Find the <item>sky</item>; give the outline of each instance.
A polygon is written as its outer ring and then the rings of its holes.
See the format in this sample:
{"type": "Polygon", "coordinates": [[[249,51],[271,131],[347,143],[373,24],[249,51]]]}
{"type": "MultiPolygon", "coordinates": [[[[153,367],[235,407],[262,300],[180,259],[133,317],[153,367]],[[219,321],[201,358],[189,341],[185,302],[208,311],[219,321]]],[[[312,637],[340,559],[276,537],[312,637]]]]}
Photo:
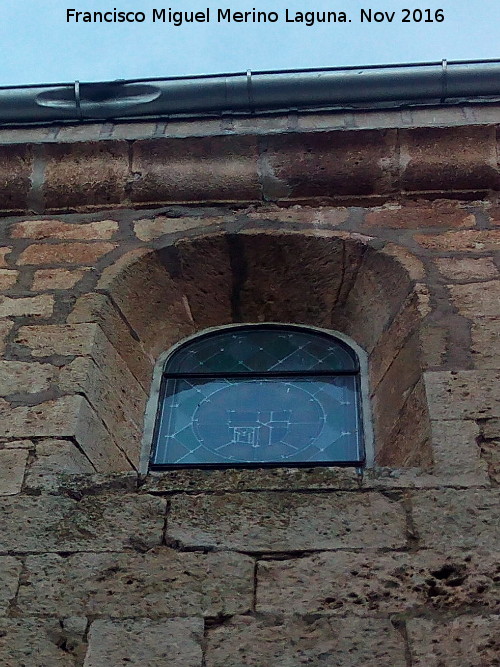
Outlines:
{"type": "Polygon", "coordinates": [[[435,0],[377,0],[279,0],[231,0],[186,0],[164,4],[148,0],[25,0],[0,0],[0,85],[11,85],[158,77],[209,73],[368,65],[379,64],[500,58],[500,0],[435,0]],[[67,19],[67,10],[112,12],[115,8],[119,11],[144,13],[145,21],[130,23],[88,23],[67,19]],[[170,9],[177,12],[209,12],[210,22],[186,23],[180,26],[153,20],[153,10],[170,9]],[[258,11],[277,14],[278,21],[263,23],[217,21],[217,10],[250,11],[254,8],[258,11]],[[297,12],[336,12],[339,19],[345,13],[347,22],[316,23],[310,26],[293,20],[297,12]],[[370,9],[373,22],[365,19],[370,9]],[[384,21],[374,21],[375,14],[384,21]]]}

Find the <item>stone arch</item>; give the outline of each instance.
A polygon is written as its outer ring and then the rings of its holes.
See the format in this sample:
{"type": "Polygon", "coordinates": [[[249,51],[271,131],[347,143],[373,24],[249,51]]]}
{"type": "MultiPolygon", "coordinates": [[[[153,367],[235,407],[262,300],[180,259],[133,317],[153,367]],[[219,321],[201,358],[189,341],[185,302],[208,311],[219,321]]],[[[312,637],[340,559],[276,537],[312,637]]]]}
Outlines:
{"type": "MultiPolygon", "coordinates": [[[[137,428],[140,414],[144,410],[154,365],[159,355],[183,338],[210,327],[242,322],[288,322],[339,331],[353,339],[368,354],[370,397],[372,407],[376,464],[395,467],[431,465],[430,426],[421,368],[419,329],[421,318],[414,281],[405,266],[391,253],[372,247],[366,238],[339,232],[308,233],[266,232],[247,230],[236,234],[218,233],[185,238],[157,250],[135,250],[104,272],[95,292],[80,298],[69,322],[95,322],[114,350],[107,359],[125,367],[124,373],[134,386],[122,394],[122,404],[118,406],[124,421],[133,422],[125,448],[131,465],[137,467],[139,461],[141,429],[137,428]]],[[[104,423],[108,425],[110,407],[103,402],[98,406],[104,423]]],[[[119,446],[123,451],[126,429],[121,429],[119,446]]]]}

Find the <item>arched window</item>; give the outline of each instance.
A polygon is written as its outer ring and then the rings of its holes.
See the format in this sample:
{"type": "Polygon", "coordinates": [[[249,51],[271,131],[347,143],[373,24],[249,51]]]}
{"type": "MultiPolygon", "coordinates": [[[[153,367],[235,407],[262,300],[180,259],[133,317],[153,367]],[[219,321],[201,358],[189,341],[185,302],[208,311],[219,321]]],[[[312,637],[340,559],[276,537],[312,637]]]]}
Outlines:
{"type": "Polygon", "coordinates": [[[363,465],[364,457],[360,396],[359,356],[343,340],[323,332],[295,326],[265,324],[231,327],[200,335],[177,348],[167,360],[163,373],[154,436],[152,466],[156,468],[185,467],[241,467],[271,465],[363,465]]]}

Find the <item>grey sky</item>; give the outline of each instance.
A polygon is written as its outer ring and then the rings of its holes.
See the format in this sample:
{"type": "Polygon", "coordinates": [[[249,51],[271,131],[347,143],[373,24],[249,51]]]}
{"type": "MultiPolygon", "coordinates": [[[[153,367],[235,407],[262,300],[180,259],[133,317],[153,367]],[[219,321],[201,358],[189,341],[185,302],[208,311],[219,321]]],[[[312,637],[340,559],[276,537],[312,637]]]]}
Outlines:
{"type": "Polygon", "coordinates": [[[478,3],[462,0],[401,0],[348,0],[301,2],[297,0],[225,1],[194,0],[169,4],[147,0],[73,0],[0,0],[0,85],[71,81],[94,81],[121,78],[142,78],[175,75],[269,69],[356,65],[437,60],[499,58],[500,1],[482,0],[478,3]],[[144,11],[148,19],[144,23],[120,24],[66,23],[66,8],[82,11],[144,11]],[[281,20],[273,24],[221,24],[216,22],[216,8],[228,8],[234,10],[278,11],[281,20]],[[152,23],[152,8],[186,11],[211,9],[211,22],[175,27],[167,23],[152,23]],[[312,27],[284,21],[286,7],[294,14],[298,11],[346,11],[352,23],[318,24],[312,27]],[[436,10],[442,8],[446,19],[440,23],[401,23],[403,7],[436,10]],[[397,13],[392,23],[360,23],[360,8],[397,13]]]}

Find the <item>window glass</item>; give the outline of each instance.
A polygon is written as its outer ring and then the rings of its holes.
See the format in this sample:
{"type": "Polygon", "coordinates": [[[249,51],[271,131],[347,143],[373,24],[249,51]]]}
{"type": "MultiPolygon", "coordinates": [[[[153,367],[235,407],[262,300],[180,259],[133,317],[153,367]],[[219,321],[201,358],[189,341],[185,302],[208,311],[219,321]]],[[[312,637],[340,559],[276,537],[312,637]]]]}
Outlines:
{"type": "Polygon", "coordinates": [[[154,466],[209,466],[327,464],[360,465],[363,461],[363,451],[359,389],[359,368],[356,354],[344,342],[323,333],[290,327],[265,325],[223,330],[203,335],[181,346],[168,360],[163,377],[155,434],[155,444],[152,462],[154,466]]]}

